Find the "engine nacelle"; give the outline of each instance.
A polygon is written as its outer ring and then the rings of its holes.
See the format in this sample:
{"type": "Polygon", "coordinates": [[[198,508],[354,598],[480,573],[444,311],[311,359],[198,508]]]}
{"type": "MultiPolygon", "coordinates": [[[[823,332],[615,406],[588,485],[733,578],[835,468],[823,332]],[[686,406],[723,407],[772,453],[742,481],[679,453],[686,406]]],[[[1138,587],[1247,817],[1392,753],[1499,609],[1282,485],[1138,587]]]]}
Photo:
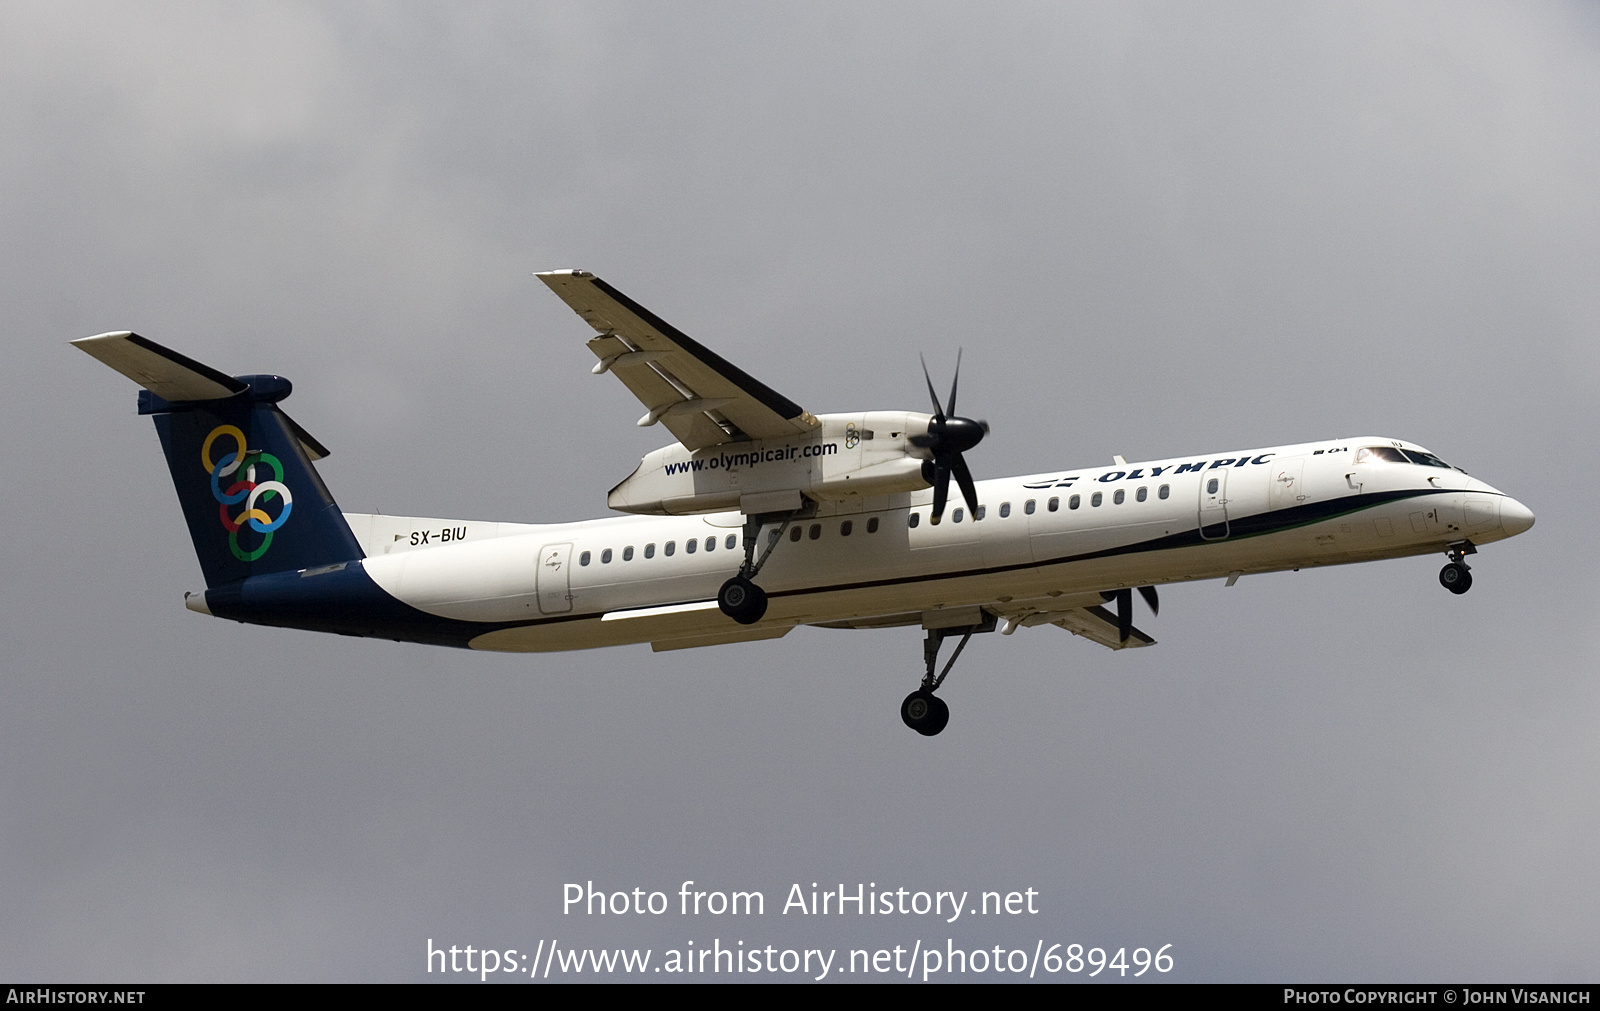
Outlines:
{"type": "Polygon", "coordinates": [[[739,509],[749,514],[799,507],[802,499],[834,501],[925,489],[922,464],[931,454],[910,444],[909,437],[927,433],[931,415],[909,412],[820,415],[816,431],[791,439],[729,443],[692,452],[677,443],[646,455],[635,472],[609,492],[608,505],[615,510],[637,514],[676,515],[739,509]]]}

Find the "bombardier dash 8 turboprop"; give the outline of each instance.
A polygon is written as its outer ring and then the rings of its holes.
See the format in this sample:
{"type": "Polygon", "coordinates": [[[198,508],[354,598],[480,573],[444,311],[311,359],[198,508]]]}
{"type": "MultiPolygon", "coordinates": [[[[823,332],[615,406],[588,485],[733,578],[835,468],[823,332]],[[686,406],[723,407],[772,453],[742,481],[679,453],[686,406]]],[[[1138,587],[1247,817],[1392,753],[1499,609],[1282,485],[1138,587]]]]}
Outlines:
{"type": "Polygon", "coordinates": [[[934,412],[881,411],[814,416],[654,315],[591,273],[571,269],[536,275],[593,327],[594,374],[615,374],[647,408],[639,426],[663,425],[678,442],[651,453],[609,494],[608,505],[629,515],[556,525],[344,513],[313,466],[328,451],[279,407],[292,385],[276,375],[229,376],[127,331],[71,342],[141,385],[139,412],[154,419],[208,588],[185,597],[189,609],[242,622],[486,650],[552,651],[646,642],[661,650],[778,638],[800,625],[855,629],[918,625],[926,630],[924,678],[900,707],[904,723],[928,737],[944,729],[950,712],[936,692],[973,633],[1051,624],[1114,649],[1154,644],[1132,621],[1135,589],[1154,613],[1163,584],[1443,552],[1442,585],[1460,595],[1472,585],[1466,555],[1534,524],[1524,505],[1407,441],[1362,437],[1066,469],[974,482],[963,456],[987,434],[987,424],[956,415],[956,380],[944,405],[928,379],[934,412]],[[943,639],[961,636],[943,670],[936,664],[943,639]]]}

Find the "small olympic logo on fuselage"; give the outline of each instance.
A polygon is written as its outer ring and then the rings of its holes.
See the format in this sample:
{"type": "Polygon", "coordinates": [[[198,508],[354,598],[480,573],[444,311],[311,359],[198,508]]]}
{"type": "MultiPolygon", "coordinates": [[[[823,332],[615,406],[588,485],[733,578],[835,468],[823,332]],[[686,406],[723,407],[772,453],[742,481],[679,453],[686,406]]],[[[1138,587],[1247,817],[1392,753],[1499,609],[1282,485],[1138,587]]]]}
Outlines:
{"type": "Polygon", "coordinates": [[[219,425],[208,434],[201,448],[201,464],[210,476],[211,492],[218,503],[221,524],[229,532],[229,547],[238,560],[249,562],[260,558],[270,547],[274,533],[286,523],[292,511],[292,494],[283,481],[282,463],[271,453],[248,450],[243,432],[233,425],[219,425]],[[261,544],[248,552],[239,544],[239,531],[246,527],[262,535],[261,544]],[[236,448],[213,462],[212,447],[220,439],[232,439],[236,448]],[[275,519],[261,507],[281,499],[281,507],[275,519]],[[271,468],[273,480],[258,481],[258,467],[271,468]],[[243,511],[230,517],[230,507],[243,502],[243,511]],[[223,479],[234,479],[224,489],[223,479]]]}

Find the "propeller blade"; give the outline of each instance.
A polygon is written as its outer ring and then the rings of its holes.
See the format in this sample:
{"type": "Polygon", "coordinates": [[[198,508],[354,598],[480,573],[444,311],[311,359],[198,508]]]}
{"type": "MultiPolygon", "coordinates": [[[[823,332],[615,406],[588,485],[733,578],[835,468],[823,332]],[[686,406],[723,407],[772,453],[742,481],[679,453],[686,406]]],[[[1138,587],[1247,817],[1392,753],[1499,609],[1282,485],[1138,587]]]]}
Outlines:
{"type": "Polygon", "coordinates": [[[951,468],[966,503],[972,515],[976,520],[978,505],[975,484],[962,455],[956,453],[951,460],[951,468]]]}
{"type": "Polygon", "coordinates": [[[1159,615],[1159,599],[1156,587],[1152,586],[1141,586],[1137,588],[1154,615],[1159,615]]]}
{"type": "Polygon", "coordinates": [[[941,458],[935,461],[934,496],[933,510],[931,516],[932,522],[937,523],[942,517],[948,497],[948,493],[950,474],[950,467],[947,461],[941,458]]]}
{"type": "Polygon", "coordinates": [[[1118,625],[1120,642],[1126,642],[1131,636],[1133,627],[1132,620],[1132,593],[1130,589],[1125,588],[1116,591],[1118,625]]]}
{"type": "Polygon", "coordinates": [[[955,417],[955,412],[956,398],[959,379],[959,373],[962,349],[958,348],[958,357],[949,398],[949,403],[945,413],[948,416],[955,417]]]}
{"type": "Polygon", "coordinates": [[[942,421],[945,415],[940,405],[939,399],[933,386],[926,365],[925,358],[919,354],[927,386],[934,408],[936,421],[942,421]]]}

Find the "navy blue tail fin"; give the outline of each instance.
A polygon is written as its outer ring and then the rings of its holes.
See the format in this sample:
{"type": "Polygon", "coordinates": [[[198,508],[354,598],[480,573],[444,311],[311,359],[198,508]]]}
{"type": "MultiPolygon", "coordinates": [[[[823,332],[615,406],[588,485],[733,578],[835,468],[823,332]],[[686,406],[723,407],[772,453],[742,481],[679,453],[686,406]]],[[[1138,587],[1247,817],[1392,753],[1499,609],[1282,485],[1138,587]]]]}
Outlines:
{"type": "Polygon", "coordinates": [[[142,384],[138,412],[153,417],[208,588],[256,575],[304,569],[362,558],[363,552],[312,462],[328,452],[277,406],[293,390],[288,380],[272,375],[227,376],[128,332],[74,341],[76,345],[142,384]]]}

